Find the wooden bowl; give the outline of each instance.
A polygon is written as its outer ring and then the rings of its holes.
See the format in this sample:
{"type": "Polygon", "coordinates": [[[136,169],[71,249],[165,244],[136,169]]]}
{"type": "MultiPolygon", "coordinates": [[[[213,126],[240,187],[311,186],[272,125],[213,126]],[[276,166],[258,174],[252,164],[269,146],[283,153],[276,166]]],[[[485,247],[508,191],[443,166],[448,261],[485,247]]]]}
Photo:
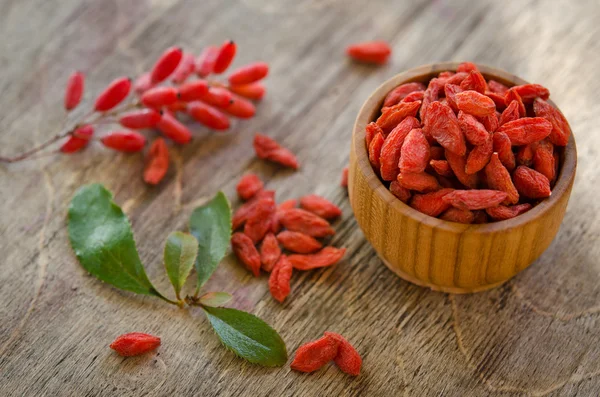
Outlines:
{"type": "MultiPolygon", "coordinates": [[[[549,245],[555,236],[563,219],[574,180],[576,167],[576,146],[572,133],[561,157],[562,165],[551,195],[526,213],[509,220],[478,225],[468,225],[451,222],[431,217],[411,208],[392,195],[373,170],[370,164],[365,143],[365,126],[378,117],[385,96],[394,88],[403,83],[415,81],[426,83],[440,72],[448,70],[455,71],[459,63],[442,63],[417,67],[397,75],[384,83],[367,99],[359,113],[354,126],[349,169],[349,197],[356,218],[366,237],[388,268],[407,281],[439,291],[454,293],[468,293],[486,290],[501,285],[534,262],[549,245]]],[[[481,65],[477,65],[487,80],[491,78],[510,86],[528,83],[506,72],[481,65]]]]}

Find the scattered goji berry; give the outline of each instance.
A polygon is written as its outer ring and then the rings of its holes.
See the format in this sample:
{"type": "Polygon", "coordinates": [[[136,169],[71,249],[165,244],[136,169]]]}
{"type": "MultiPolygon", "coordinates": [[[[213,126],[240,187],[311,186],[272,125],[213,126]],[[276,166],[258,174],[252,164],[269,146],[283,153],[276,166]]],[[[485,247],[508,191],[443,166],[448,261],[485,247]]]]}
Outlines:
{"type": "Polygon", "coordinates": [[[328,200],[320,196],[314,194],[303,196],[300,200],[300,207],[321,217],[325,219],[333,219],[339,217],[342,213],[341,209],[332,203],[328,200]]]}
{"type": "Polygon", "coordinates": [[[75,130],[69,137],[65,143],[59,148],[62,153],[74,153],[82,149],[88,145],[94,132],[94,127],[91,125],[83,125],[75,130]]]}
{"type": "Polygon", "coordinates": [[[513,174],[513,182],[520,195],[532,199],[537,199],[549,197],[551,194],[550,183],[547,177],[540,173],[526,166],[518,166],[513,174]]]}
{"type": "Polygon", "coordinates": [[[145,145],[146,141],[145,137],[139,133],[134,131],[122,130],[124,131],[117,131],[111,132],[101,138],[101,142],[105,146],[118,151],[127,152],[134,152],[141,151],[145,145]]]}
{"type": "Polygon", "coordinates": [[[253,83],[262,79],[267,76],[269,70],[269,66],[264,62],[256,62],[244,66],[237,69],[232,72],[229,77],[228,80],[231,85],[241,85],[253,83]]]}
{"type": "Polygon", "coordinates": [[[179,64],[171,76],[171,81],[176,84],[181,84],[194,72],[195,68],[195,59],[194,55],[190,53],[184,52],[179,64]]]}
{"type": "Polygon", "coordinates": [[[132,129],[141,129],[154,127],[161,120],[162,116],[161,112],[151,109],[146,108],[129,112],[122,115],[119,119],[119,123],[124,127],[132,129]]]}
{"type": "Polygon", "coordinates": [[[288,259],[286,255],[281,255],[273,268],[269,278],[269,290],[274,299],[281,303],[282,303],[291,291],[290,282],[293,271],[292,263],[288,259]]]}
{"type": "Polygon", "coordinates": [[[278,242],[287,250],[295,253],[304,254],[308,254],[313,253],[321,249],[322,245],[319,241],[312,237],[303,233],[286,230],[278,233],[277,238],[278,242]]]}
{"type": "Polygon", "coordinates": [[[160,137],[155,139],[149,150],[143,177],[144,181],[149,184],[156,185],[162,180],[168,171],[169,163],[169,154],[167,146],[164,140],[160,137]]]}
{"type": "Polygon", "coordinates": [[[368,63],[381,64],[386,63],[392,51],[388,43],[381,41],[373,41],[371,42],[364,42],[351,45],[346,48],[346,52],[348,56],[357,61],[368,63]]]}
{"type": "Polygon", "coordinates": [[[178,100],[178,91],[176,88],[167,86],[159,86],[150,89],[143,93],[141,97],[141,101],[144,106],[151,108],[159,108],[170,105],[174,103],[178,100]]]}
{"type": "Polygon", "coordinates": [[[266,160],[274,162],[286,167],[297,169],[299,165],[296,156],[289,150],[281,146],[273,139],[265,135],[257,133],[254,139],[253,144],[257,157],[266,160]]]}
{"type": "MultiPolygon", "coordinates": [[[[399,163],[402,146],[406,137],[413,128],[419,128],[420,124],[416,118],[412,117],[407,117],[395,127],[385,139],[381,148],[379,157],[380,165],[380,172],[382,179],[388,181],[395,180],[399,172],[399,163]]],[[[376,124],[370,123],[374,125],[369,129],[376,130],[379,128],[376,124]]],[[[374,155],[376,159],[376,152],[374,155]]]]}
{"type": "Polygon", "coordinates": [[[215,46],[208,46],[202,51],[196,60],[196,73],[202,78],[203,78],[209,75],[213,72],[215,61],[219,52],[219,48],[215,46]]]}
{"type": "Polygon", "coordinates": [[[329,336],[324,336],[317,340],[310,342],[304,344],[297,349],[295,356],[290,366],[294,370],[307,373],[313,372],[318,370],[328,363],[336,358],[339,348],[339,341],[329,336]]]}
{"type": "Polygon", "coordinates": [[[261,83],[258,82],[244,85],[231,85],[228,87],[230,91],[236,94],[249,99],[258,100],[262,99],[266,91],[265,87],[261,83]]]}
{"type": "Polygon", "coordinates": [[[237,48],[235,43],[232,39],[224,43],[220,48],[216,56],[212,70],[213,73],[219,74],[224,72],[229,66],[235,57],[237,48]]]}
{"type": "Polygon", "coordinates": [[[67,111],[74,109],[80,102],[83,95],[85,75],[82,72],[76,71],[69,76],[66,87],[64,101],[64,106],[67,111]]]}
{"type": "Polygon", "coordinates": [[[498,131],[506,134],[509,138],[512,145],[526,145],[543,139],[549,135],[552,130],[552,124],[544,118],[540,117],[525,117],[514,121],[508,122],[501,126],[498,131]]]}
{"type": "Polygon", "coordinates": [[[506,192],[507,196],[503,204],[507,205],[519,203],[519,194],[513,183],[509,172],[500,161],[497,153],[494,153],[489,162],[485,167],[485,173],[487,180],[487,184],[491,189],[506,192]]]}
{"type": "Polygon", "coordinates": [[[261,244],[260,250],[260,254],[261,266],[263,270],[267,272],[271,272],[281,255],[281,251],[278,240],[273,233],[267,233],[264,238],[261,244]]]}
{"type": "Polygon", "coordinates": [[[415,102],[402,102],[390,107],[383,108],[381,116],[376,120],[376,124],[380,127],[385,135],[389,134],[401,121],[410,116],[415,117],[421,105],[420,100],[415,102]]]}
{"type": "Polygon", "coordinates": [[[341,260],[345,254],[347,248],[339,248],[328,246],[323,248],[319,251],[313,254],[293,254],[288,257],[294,268],[298,270],[309,270],[317,268],[332,266],[341,260]]]}
{"type": "Polygon", "coordinates": [[[457,118],[451,108],[438,102],[433,102],[430,105],[423,123],[423,128],[424,132],[428,132],[440,145],[449,151],[461,156],[466,155],[466,143],[457,118]]]}
{"type": "Polygon", "coordinates": [[[261,263],[260,256],[252,240],[247,235],[238,232],[233,234],[231,238],[232,249],[234,253],[241,262],[253,273],[257,278],[260,274],[261,263]]]}
{"type": "Polygon", "coordinates": [[[259,192],[263,189],[264,185],[263,183],[257,175],[250,173],[243,176],[237,184],[236,189],[238,194],[242,200],[248,200],[255,196],[259,192]]]}
{"type": "Polygon", "coordinates": [[[335,232],[326,220],[306,210],[298,208],[292,208],[281,212],[280,219],[281,224],[288,230],[300,232],[318,238],[335,234],[335,232]]]}
{"type": "Polygon", "coordinates": [[[332,332],[324,332],[324,336],[335,340],[339,342],[337,354],[334,359],[335,364],[337,365],[339,369],[348,374],[354,376],[358,376],[362,365],[362,358],[355,348],[340,334],[332,332]]]}
{"type": "Polygon", "coordinates": [[[485,209],[497,206],[505,200],[507,196],[507,193],[502,191],[481,189],[479,190],[456,190],[442,197],[443,200],[455,207],[460,209],[473,210],[485,209]]]}
{"type": "Polygon", "coordinates": [[[278,209],[279,210],[286,210],[294,208],[296,208],[298,204],[298,200],[294,199],[289,199],[279,204],[278,209]]]}
{"type": "Polygon", "coordinates": [[[455,97],[456,104],[459,110],[472,115],[480,117],[489,115],[494,113],[496,109],[494,101],[488,97],[476,91],[468,90],[470,91],[464,91],[456,94],[455,97]]]}
{"type": "Polygon", "coordinates": [[[445,188],[434,192],[423,194],[415,194],[410,203],[411,207],[423,213],[433,217],[436,217],[448,209],[451,205],[443,200],[442,199],[444,196],[454,191],[454,189],[449,188],[445,188]]]}
{"type": "Polygon", "coordinates": [[[160,120],[156,125],[156,128],[165,136],[170,139],[179,144],[186,144],[191,141],[192,135],[189,129],[182,123],[173,116],[169,111],[164,111],[160,120]]]}
{"type": "Polygon", "coordinates": [[[98,112],[105,112],[113,108],[123,101],[129,94],[131,87],[131,79],[126,77],[120,77],[122,78],[115,79],[97,98],[95,103],[94,110],[98,112]]]}
{"type": "Polygon", "coordinates": [[[209,128],[220,131],[228,129],[230,125],[229,118],[219,110],[214,107],[199,101],[189,102],[187,106],[187,111],[189,115],[202,124],[209,128]]]}
{"type": "Polygon", "coordinates": [[[271,228],[272,216],[275,212],[276,208],[274,200],[268,197],[266,197],[259,200],[254,207],[251,213],[248,217],[244,226],[244,233],[256,244],[262,240],[266,234],[271,228]]]}
{"type": "Polygon", "coordinates": [[[232,230],[236,230],[244,225],[244,224],[252,213],[256,205],[261,199],[266,198],[271,198],[273,201],[275,197],[275,192],[272,190],[263,190],[258,193],[250,200],[238,208],[233,215],[232,220],[232,230]]]}
{"type": "Polygon", "coordinates": [[[415,190],[421,192],[426,192],[438,190],[441,188],[437,180],[434,176],[424,173],[399,173],[397,180],[400,186],[410,190],[415,190]]]}
{"type": "Polygon", "coordinates": [[[493,219],[499,221],[513,218],[527,211],[532,208],[531,204],[527,203],[511,206],[506,206],[502,205],[495,207],[489,208],[485,210],[488,215],[493,219]]]}
{"type": "Polygon", "coordinates": [[[473,212],[469,210],[461,209],[452,207],[441,214],[440,219],[448,221],[466,224],[470,224],[474,222],[475,216],[473,212]]]}
{"type": "Polygon", "coordinates": [[[420,91],[423,91],[427,88],[422,83],[418,82],[412,82],[403,84],[397,87],[388,93],[384,100],[383,107],[387,107],[395,105],[401,101],[409,94],[420,91]]]}
{"type": "Polygon", "coordinates": [[[152,83],[157,84],[161,82],[167,78],[175,71],[183,57],[183,50],[179,47],[170,47],[162,54],[155,64],[151,71],[150,75],[152,83]]]}
{"type": "Polygon", "coordinates": [[[411,197],[411,193],[410,190],[405,188],[401,186],[400,185],[397,180],[395,180],[390,183],[390,185],[389,189],[391,193],[403,202],[407,204],[411,197]]]}
{"type": "Polygon", "coordinates": [[[571,132],[570,127],[566,119],[562,113],[544,100],[537,97],[534,102],[533,108],[536,116],[541,117],[549,121],[552,125],[552,129],[549,138],[551,143],[557,146],[566,146],[571,132]]]}
{"type": "Polygon", "coordinates": [[[179,99],[184,102],[190,102],[194,101],[199,100],[205,97],[209,90],[208,83],[204,80],[198,79],[192,81],[181,84],[178,88],[179,95],[179,99]]]}
{"type": "Polygon", "coordinates": [[[160,338],[149,334],[136,332],[119,335],[110,345],[110,348],[116,351],[120,355],[125,357],[136,356],[154,350],[160,346],[161,342],[160,338]]]}

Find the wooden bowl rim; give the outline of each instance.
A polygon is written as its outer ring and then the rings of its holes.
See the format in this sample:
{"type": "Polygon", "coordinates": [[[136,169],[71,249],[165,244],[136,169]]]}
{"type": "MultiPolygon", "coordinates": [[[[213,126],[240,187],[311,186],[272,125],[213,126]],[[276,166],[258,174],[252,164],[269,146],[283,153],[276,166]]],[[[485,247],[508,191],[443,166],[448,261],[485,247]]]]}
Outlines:
{"type": "MultiPolygon", "coordinates": [[[[386,202],[395,210],[433,228],[459,233],[469,232],[478,233],[495,233],[505,231],[522,226],[542,216],[566,194],[575,176],[577,157],[575,140],[572,131],[567,145],[564,150],[564,160],[551,196],[523,214],[511,219],[483,224],[464,224],[447,221],[424,214],[412,208],[395,197],[385,186],[372,169],[364,142],[366,125],[371,122],[374,114],[379,111],[385,97],[391,90],[401,84],[413,81],[419,81],[426,75],[435,75],[443,71],[455,71],[461,62],[442,62],[444,63],[428,64],[413,68],[394,76],[383,83],[370,95],[361,108],[355,121],[353,133],[353,149],[356,153],[358,167],[365,177],[370,187],[386,202]]],[[[528,84],[528,82],[503,70],[480,64],[476,64],[481,72],[487,79],[492,78],[510,86],[515,85],[528,84]]],[[[558,109],[552,101],[548,100],[551,105],[558,109]]]]}

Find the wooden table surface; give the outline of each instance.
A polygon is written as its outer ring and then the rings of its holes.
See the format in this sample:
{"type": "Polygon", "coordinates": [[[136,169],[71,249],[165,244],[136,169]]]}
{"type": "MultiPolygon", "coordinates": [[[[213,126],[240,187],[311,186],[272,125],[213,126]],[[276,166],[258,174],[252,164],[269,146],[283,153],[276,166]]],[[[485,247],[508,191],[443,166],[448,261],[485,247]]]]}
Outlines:
{"type": "Polygon", "coordinates": [[[68,157],[54,156],[0,167],[0,253],[0,396],[17,396],[318,395],[411,396],[596,396],[600,394],[600,177],[598,155],[600,40],[600,6],[597,1],[533,1],[251,0],[206,0],[82,1],[4,0],[0,5],[0,153],[9,155],[50,137],[62,123],[62,92],[68,74],[75,68],[88,73],[86,103],[115,76],[143,72],[166,47],[177,43],[197,53],[206,45],[234,37],[240,48],[235,65],[262,59],[271,64],[267,95],[254,119],[238,123],[227,134],[219,134],[197,127],[194,142],[174,152],[176,160],[164,183],[154,189],[141,182],[142,155],[120,155],[96,145],[84,153],[68,157]],[[579,151],[577,178],[566,216],[556,240],[535,264],[502,287],[476,295],[454,296],[422,289],[397,278],[380,261],[354,221],[345,190],[338,186],[341,171],[348,161],[352,123],[362,103],[379,84],[398,72],[418,65],[445,60],[470,60],[502,68],[527,80],[546,85],[572,125],[579,151]],[[170,289],[161,264],[163,242],[170,231],[184,229],[193,207],[221,189],[235,202],[235,183],[247,170],[258,173],[282,200],[314,192],[329,198],[344,209],[333,244],[349,248],[346,260],[331,269],[294,274],[291,295],[282,306],[270,298],[266,276],[255,279],[229,255],[207,285],[207,290],[227,290],[235,295],[233,306],[258,314],[280,332],[290,352],[327,330],[340,332],[356,345],[365,360],[359,378],[346,376],[333,366],[310,375],[293,372],[288,367],[269,369],[247,364],[222,348],[199,310],[180,310],[154,298],[120,292],[89,277],[77,262],[68,244],[65,217],[68,202],[79,185],[99,181],[112,190],[132,221],[138,247],[149,274],[163,292],[170,289]],[[284,171],[256,159],[250,144],[257,130],[274,137],[297,153],[303,167],[297,172],[284,171]],[[106,347],[118,334],[138,330],[160,335],[164,341],[157,354],[123,360],[106,347]],[[348,43],[371,39],[387,39],[395,49],[390,64],[377,68],[351,64],[342,53],[348,43]]]}

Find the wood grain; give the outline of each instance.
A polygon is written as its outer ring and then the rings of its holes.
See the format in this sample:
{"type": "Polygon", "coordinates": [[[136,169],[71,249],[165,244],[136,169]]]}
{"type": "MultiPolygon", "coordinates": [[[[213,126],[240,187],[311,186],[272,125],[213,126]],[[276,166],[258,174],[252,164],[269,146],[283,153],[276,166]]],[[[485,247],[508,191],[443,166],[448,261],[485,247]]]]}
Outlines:
{"type": "Polygon", "coordinates": [[[114,154],[95,144],[84,153],[68,157],[51,156],[0,168],[1,233],[0,315],[0,396],[326,395],[404,396],[596,396],[600,394],[600,244],[600,179],[598,153],[600,37],[598,1],[451,1],[331,0],[203,0],[78,1],[6,0],[0,2],[0,89],[0,151],[5,155],[41,142],[60,128],[63,85],[72,68],[88,73],[86,105],[113,77],[138,73],[149,67],[164,48],[177,43],[198,53],[204,45],[233,37],[241,48],[235,67],[253,60],[267,60],[273,69],[267,81],[268,93],[254,119],[236,124],[230,133],[218,134],[196,127],[194,143],[174,151],[175,163],[161,187],[149,188],[141,182],[142,156],[114,154]],[[432,292],[401,280],[382,264],[354,221],[345,191],[338,186],[341,170],[348,163],[352,126],[362,103],[377,86],[399,72],[423,64],[464,59],[491,65],[548,87],[571,124],[578,143],[578,172],[565,218],[555,241],[534,264],[500,288],[466,297],[432,292]],[[170,287],[161,265],[162,245],[170,231],[184,228],[193,207],[221,189],[232,198],[236,181],[248,170],[258,173],[282,200],[314,192],[335,201],[345,211],[332,244],[348,247],[347,259],[332,269],[294,274],[290,299],[281,306],[270,297],[265,276],[255,280],[229,256],[208,283],[207,290],[225,290],[236,296],[233,305],[262,317],[280,331],[290,351],[327,330],[340,332],[355,344],[364,357],[363,374],[354,380],[332,366],[312,375],[248,365],[221,347],[201,313],[173,308],[156,299],[119,292],[86,275],[69,248],[65,226],[66,203],[83,183],[100,182],[112,190],[131,218],[139,251],[153,282],[167,294],[170,287]],[[256,160],[250,146],[254,131],[268,133],[299,154],[302,169],[294,174],[256,160]],[[116,356],[107,347],[115,336],[132,330],[160,334],[164,343],[155,355],[126,359],[116,356]],[[346,44],[369,39],[387,39],[395,49],[390,64],[379,68],[353,64],[342,55],[346,44]]]}

